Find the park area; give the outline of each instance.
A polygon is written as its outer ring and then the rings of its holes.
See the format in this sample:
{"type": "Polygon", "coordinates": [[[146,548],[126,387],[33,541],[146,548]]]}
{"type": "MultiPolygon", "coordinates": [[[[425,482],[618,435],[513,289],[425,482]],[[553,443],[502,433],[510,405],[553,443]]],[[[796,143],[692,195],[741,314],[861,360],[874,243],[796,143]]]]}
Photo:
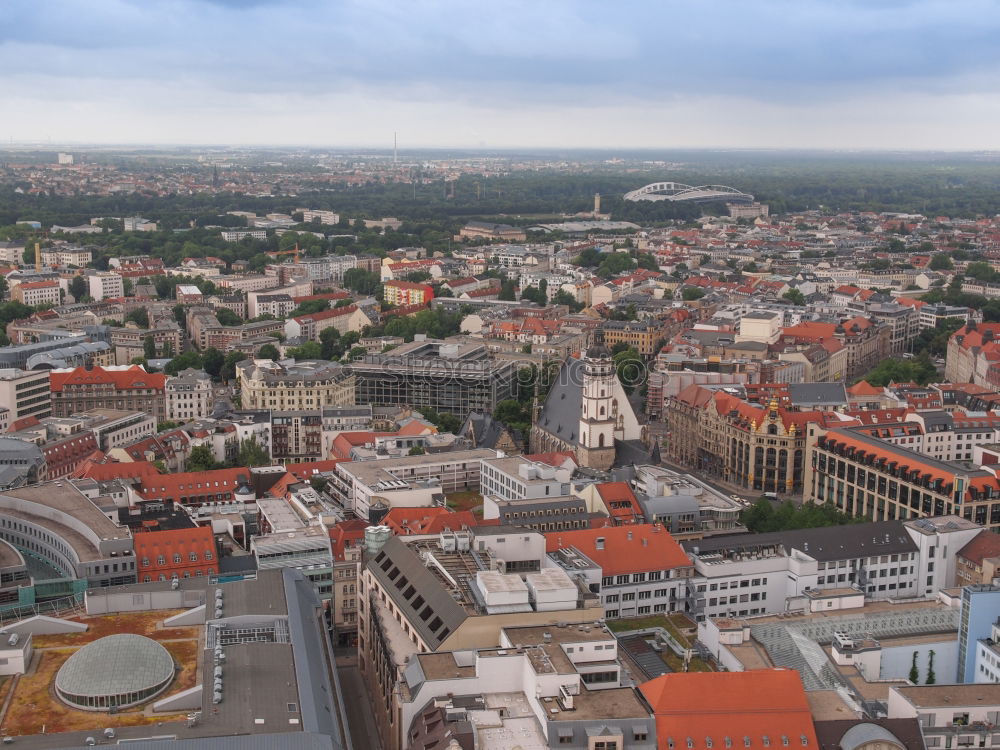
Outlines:
{"type": "Polygon", "coordinates": [[[446,503],[448,508],[454,511],[472,511],[475,516],[481,519],[483,515],[483,499],[481,494],[471,491],[446,493],[446,503]]]}
{"type": "Polygon", "coordinates": [[[11,736],[88,730],[100,727],[123,727],[182,720],[183,714],[152,714],[151,702],[115,713],[81,711],[71,708],[56,697],[54,689],[55,676],[65,661],[83,646],[109,635],[123,633],[132,633],[145,636],[161,643],[171,655],[178,668],[168,689],[158,696],[157,700],[198,685],[197,677],[200,629],[195,627],[163,627],[162,621],[176,613],[159,611],[98,617],[68,618],[89,625],[87,632],[37,636],[33,638],[34,653],[28,673],[14,678],[6,678],[0,688],[0,706],[5,706],[0,721],[0,735],[11,736]],[[7,700],[10,690],[14,694],[7,700]]]}

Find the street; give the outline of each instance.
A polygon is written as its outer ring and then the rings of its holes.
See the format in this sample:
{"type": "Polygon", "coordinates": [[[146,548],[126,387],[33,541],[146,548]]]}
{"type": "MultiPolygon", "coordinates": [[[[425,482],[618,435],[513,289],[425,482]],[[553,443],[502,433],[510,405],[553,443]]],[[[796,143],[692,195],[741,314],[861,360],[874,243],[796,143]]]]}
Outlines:
{"type": "Polygon", "coordinates": [[[372,703],[357,666],[357,652],[355,648],[334,648],[335,658],[347,716],[351,739],[354,750],[381,750],[372,710],[372,703]]]}

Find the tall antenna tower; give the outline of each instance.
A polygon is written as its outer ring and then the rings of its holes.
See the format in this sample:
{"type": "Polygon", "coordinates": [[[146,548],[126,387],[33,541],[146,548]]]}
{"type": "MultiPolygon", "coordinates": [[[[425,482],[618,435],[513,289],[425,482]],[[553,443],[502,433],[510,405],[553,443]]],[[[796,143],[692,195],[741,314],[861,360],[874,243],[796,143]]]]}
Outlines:
{"type": "Polygon", "coordinates": [[[397,137],[397,134],[394,130],[394,140],[393,161],[394,165],[398,163],[397,137]]]}

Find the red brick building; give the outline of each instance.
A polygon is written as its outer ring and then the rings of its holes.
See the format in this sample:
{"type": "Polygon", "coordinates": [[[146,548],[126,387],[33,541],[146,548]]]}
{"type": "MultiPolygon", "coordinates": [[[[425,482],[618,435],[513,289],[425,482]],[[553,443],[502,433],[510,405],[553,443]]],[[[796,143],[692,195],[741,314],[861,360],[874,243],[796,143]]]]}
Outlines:
{"type": "Polygon", "coordinates": [[[218,556],[211,527],[196,527],[183,529],[142,532],[134,535],[134,546],[138,580],[142,582],[163,581],[175,578],[188,578],[218,573],[218,556]]]}

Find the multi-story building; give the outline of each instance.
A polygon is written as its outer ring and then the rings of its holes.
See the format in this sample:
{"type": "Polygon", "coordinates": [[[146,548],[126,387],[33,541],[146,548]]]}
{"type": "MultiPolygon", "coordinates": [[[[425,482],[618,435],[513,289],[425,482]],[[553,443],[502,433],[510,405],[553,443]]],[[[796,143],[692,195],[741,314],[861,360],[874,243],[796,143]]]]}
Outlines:
{"type": "Polygon", "coordinates": [[[962,588],[958,638],[958,658],[955,682],[970,683],[985,681],[977,678],[977,654],[980,641],[985,641],[989,639],[994,626],[1000,617],[1000,586],[993,584],[973,584],[962,588]]]}
{"type": "Polygon", "coordinates": [[[785,351],[807,348],[815,344],[833,340],[839,341],[847,350],[847,363],[844,377],[850,379],[859,376],[872,369],[889,356],[891,348],[891,329],[887,326],[859,316],[837,323],[803,322],[797,325],[783,329],[778,345],[785,351]]]}
{"type": "Polygon", "coordinates": [[[661,613],[686,611],[690,578],[694,575],[694,567],[681,547],[660,524],[637,524],[602,528],[551,532],[546,534],[546,545],[550,557],[572,577],[583,576],[590,590],[599,591],[606,618],[633,617],[661,613]]]}
{"type": "Polygon", "coordinates": [[[503,627],[552,626],[557,623],[593,623],[604,614],[597,595],[572,578],[559,566],[548,564],[543,535],[511,527],[480,527],[467,531],[445,533],[438,536],[379,537],[378,530],[368,530],[366,540],[367,553],[359,585],[358,640],[360,670],[373,699],[376,723],[384,747],[394,750],[401,748],[398,726],[402,723],[397,698],[416,655],[503,646],[503,627]]]}
{"type": "Polygon", "coordinates": [[[289,294],[277,293],[275,294],[264,294],[256,296],[256,315],[272,315],[277,318],[285,318],[296,306],[289,294]]]}
{"type": "Polygon", "coordinates": [[[683,465],[747,488],[766,492],[793,493],[801,488],[807,424],[837,422],[838,418],[830,412],[799,412],[781,408],[775,399],[765,408],[747,402],[725,391],[692,384],[667,402],[666,421],[671,431],[665,447],[671,459],[683,465]]]}
{"type": "Polygon", "coordinates": [[[123,278],[120,274],[113,271],[99,272],[88,275],[89,291],[90,295],[94,300],[99,301],[108,298],[116,298],[124,296],[124,282],[123,278]]]}
{"type": "Polygon", "coordinates": [[[995,367],[996,355],[1000,348],[1000,323],[980,323],[970,322],[953,333],[949,339],[947,348],[945,378],[952,383],[972,383],[990,388],[995,391],[1000,389],[1000,368],[995,367]]]}
{"type": "Polygon", "coordinates": [[[333,593],[333,563],[330,538],[327,528],[320,523],[310,525],[303,520],[288,501],[282,498],[264,497],[257,500],[260,515],[258,523],[260,532],[251,542],[251,551],[255,558],[259,570],[278,568],[294,568],[299,570],[312,582],[321,598],[325,600],[330,599],[333,593]]]}
{"type": "Polygon", "coordinates": [[[486,497],[492,497],[501,500],[542,499],[556,497],[568,494],[571,490],[570,479],[573,472],[569,466],[557,467],[520,456],[491,458],[482,460],[481,481],[481,493],[486,497]]]}
{"type": "Polygon", "coordinates": [[[145,357],[145,342],[148,337],[152,337],[156,356],[172,357],[182,351],[182,328],[174,321],[164,321],[160,320],[152,329],[143,329],[131,327],[113,328],[109,331],[109,341],[114,350],[115,364],[128,365],[136,358],[145,357]]]}
{"type": "Polygon", "coordinates": [[[955,564],[956,568],[954,585],[963,586],[974,584],[989,584],[995,579],[1000,577],[1000,534],[990,531],[982,531],[957,552],[955,564]]]}
{"type": "Polygon", "coordinates": [[[415,507],[444,505],[444,493],[471,490],[475,491],[480,489],[482,459],[497,458],[497,452],[489,449],[474,449],[369,461],[355,461],[339,463],[329,485],[332,495],[346,509],[362,519],[378,522],[371,517],[372,505],[388,508],[397,507],[415,507]]]}
{"type": "Polygon", "coordinates": [[[83,267],[91,262],[93,256],[91,250],[71,244],[59,243],[52,247],[41,250],[41,260],[44,265],[51,266],[55,265],[83,267]]]}
{"type": "Polygon", "coordinates": [[[493,413],[497,403],[514,396],[516,365],[514,361],[494,359],[483,345],[478,343],[451,343],[442,340],[424,339],[400,346],[385,355],[369,355],[352,363],[351,368],[357,379],[357,402],[377,406],[410,406],[415,409],[431,408],[440,413],[449,413],[463,418],[470,412],[493,413]]]}
{"type": "Polygon", "coordinates": [[[17,301],[29,306],[48,305],[57,305],[61,303],[62,290],[58,281],[36,281],[34,282],[24,282],[12,288],[10,295],[12,300],[17,301]]]}
{"type": "Polygon", "coordinates": [[[638,321],[609,321],[603,322],[599,330],[605,345],[610,348],[620,343],[625,344],[634,349],[642,356],[651,357],[659,351],[657,345],[664,337],[664,329],[662,325],[652,320],[638,321]]]}
{"type": "Polygon", "coordinates": [[[48,371],[52,396],[52,412],[54,416],[63,417],[94,408],[121,409],[133,411],[144,411],[158,419],[166,419],[165,383],[166,375],[146,372],[141,366],[134,365],[125,367],[81,367],[48,371]]]}
{"type": "Polygon", "coordinates": [[[216,548],[215,539],[211,526],[193,526],[187,528],[147,531],[135,534],[133,539],[138,578],[140,582],[164,581],[175,579],[214,575],[219,573],[218,552],[216,548]]]}
{"type": "Polygon", "coordinates": [[[32,371],[7,368],[0,370],[0,403],[9,410],[8,418],[11,423],[29,416],[41,419],[52,414],[51,395],[49,385],[49,375],[47,371],[32,371]]]}
{"type": "Polygon", "coordinates": [[[1000,748],[1000,740],[997,736],[996,726],[1000,717],[1000,685],[944,685],[943,684],[890,686],[886,704],[888,719],[918,719],[924,745],[929,749],[938,750],[945,748],[1000,748]]]}
{"type": "Polygon", "coordinates": [[[264,229],[231,229],[221,231],[222,239],[227,242],[238,242],[247,237],[256,240],[267,240],[267,231],[264,229]]]}
{"type": "Polygon", "coordinates": [[[324,407],[351,406],[355,404],[355,376],[351,370],[334,363],[318,360],[289,361],[278,363],[268,360],[246,360],[237,364],[237,378],[240,389],[243,409],[296,410],[318,410],[324,407]]]}
{"type": "Polygon", "coordinates": [[[931,458],[901,445],[894,445],[870,435],[862,428],[824,429],[821,425],[809,424],[806,455],[803,467],[803,500],[820,503],[830,502],[849,515],[862,516],[876,520],[905,519],[955,514],[982,526],[1000,529],[1000,482],[993,473],[965,462],[949,462],[931,458]]]}
{"type": "Polygon", "coordinates": [[[515,242],[523,242],[527,236],[525,230],[511,225],[476,221],[472,221],[460,230],[458,239],[494,239],[515,242]]]}
{"type": "Polygon", "coordinates": [[[310,410],[284,410],[271,412],[271,455],[274,460],[281,463],[311,461],[323,459],[323,429],[321,413],[317,407],[310,410]]]}
{"type": "Polygon", "coordinates": [[[429,304],[434,296],[432,287],[426,284],[406,281],[391,280],[385,282],[383,296],[385,302],[398,306],[421,305],[429,304]]]}
{"type": "Polygon", "coordinates": [[[340,221],[340,215],[335,212],[327,210],[311,209],[299,209],[295,212],[299,212],[303,214],[302,222],[317,222],[331,226],[338,224],[340,221]]]}
{"type": "Polygon", "coordinates": [[[300,338],[316,341],[320,341],[320,333],[327,328],[335,328],[341,334],[353,331],[359,331],[372,322],[367,315],[356,306],[352,304],[315,313],[292,318],[286,321],[284,327],[284,333],[289,338],[300,338]]]}
{"type": "Polygon", "coordinates": [[[164,386],[167,419],[171,421],[189,421],[208,417],[212,412],[214,401],[214,391],[211,377],[203,371],[189,368],[179,372],[177,376],[168,378],[164,386]]]}
{"type": "Polygon", "coordinates": [[[360,519],[349,519],[332,526],[329,531],[333,563],[333,585],[331,603],[333,625],[339,645],[355,645],[357,629],[358,597],[358,579],[362,555],[362,544],[368,523],[360,519]]]}

